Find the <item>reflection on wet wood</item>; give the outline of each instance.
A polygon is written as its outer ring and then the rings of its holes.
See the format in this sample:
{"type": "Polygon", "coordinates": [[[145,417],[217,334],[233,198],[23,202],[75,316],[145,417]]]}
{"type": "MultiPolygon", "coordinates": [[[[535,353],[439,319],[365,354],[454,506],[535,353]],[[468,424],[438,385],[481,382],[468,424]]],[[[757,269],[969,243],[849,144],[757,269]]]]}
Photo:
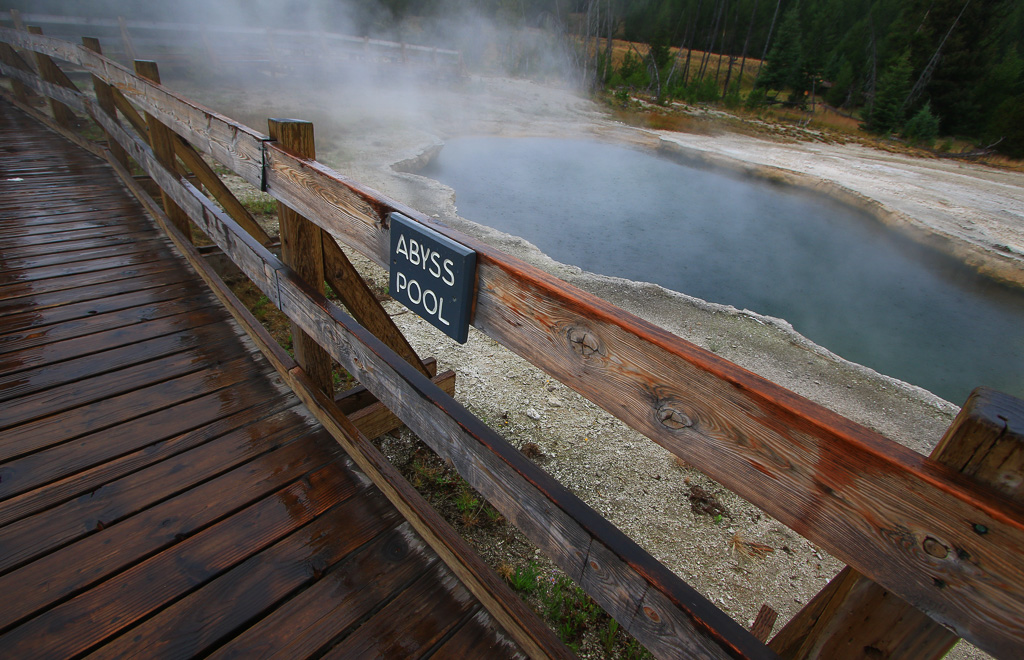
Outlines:
{"type": "Polygon", "coordinates": [[[242,338],[215,296],[178,257],[105,166],[0,103],[0,594],[0,649],[9,657],[132,656],[144,648],[147,655],[256,654],[321,655],[344,643],[369,648],[429,647],[441,641],[490,650],[489,657],[523,657],[521,652],[392,506],[285,388],[267,360],[242,338]],[[400,617],[369,616],[409,602],[419,603],[400,617]]]}

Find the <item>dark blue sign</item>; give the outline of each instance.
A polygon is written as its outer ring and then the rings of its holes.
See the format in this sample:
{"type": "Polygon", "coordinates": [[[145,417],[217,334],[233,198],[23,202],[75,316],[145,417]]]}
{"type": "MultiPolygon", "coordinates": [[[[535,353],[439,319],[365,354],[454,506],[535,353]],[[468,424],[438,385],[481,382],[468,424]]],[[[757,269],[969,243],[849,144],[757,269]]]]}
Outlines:
{"type": "Polygon", "coordinates": [[[390,215],[390,293],[392,297],[460,343],[466,343],[475,282],[476,252],[425,226],[393,211],[390,215]]]}

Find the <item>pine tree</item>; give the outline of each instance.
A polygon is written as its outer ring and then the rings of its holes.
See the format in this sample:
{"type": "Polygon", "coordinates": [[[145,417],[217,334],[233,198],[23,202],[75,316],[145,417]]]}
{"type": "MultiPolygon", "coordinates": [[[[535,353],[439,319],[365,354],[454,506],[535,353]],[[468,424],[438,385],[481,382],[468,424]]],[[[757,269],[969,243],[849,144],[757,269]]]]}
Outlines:
{"type": "Polygon", "coordinates": [[[884,134],[901,128],[905,119],[904,101],[910,89],[912,69],[910,63],[910,50],[905,50],[897,59],[882,75],[879,80],[878,89],[873,105],[868,113],[864,128],[875,133],[884,134]]]}
{"type": "Polygon", "coordinates": [[[940,119],[931,112],[930,102],[926,102],[924,106],[908,121],[904,127],[903,132],[904,136],[913,143],[918,144],[924,144],[930,146],[938,136],[940,119]]]}
{"type": "Polygon", "coordinates": [[[768,54],[767,61],[759,76],[757,85],[768,89],[781,90],[790,88],[801,93],[806,86],[803,82],[803,57],[801,45],[801,30],[797,8],[795,5],[785,13],[775,43],[768,54]]]}

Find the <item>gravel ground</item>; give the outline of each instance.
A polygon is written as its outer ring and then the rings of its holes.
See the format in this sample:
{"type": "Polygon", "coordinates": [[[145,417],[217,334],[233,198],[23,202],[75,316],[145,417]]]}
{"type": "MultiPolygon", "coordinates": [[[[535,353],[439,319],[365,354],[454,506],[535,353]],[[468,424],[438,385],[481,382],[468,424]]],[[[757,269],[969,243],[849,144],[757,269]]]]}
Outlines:
{"type": "MultiPolygon", "coordinates": [[[[761,139],[744,135],[671,133],[631,128],[612,120],[604,109],[566,90],[518,80],[477,77],[450,88],[347,87],[344,94],[301,86],[284,94],[254,85],[211,94],[183,83],[174,87],[231,116],[262,129],[268,116],[298,116],[315,121],[319,158],[345,175],[436,217],[707,349],[920,452],[929,453],[959,408],[925,391],[845,361],[799,335],[784,321],[709,303],[653,285],[600,276],[550,260],[529,243],[458,217],[454,191],[414,173],[450,137],[458,135],[512,135],[589,136],[657,149],[670,148],[678,154],[826,190],[875,210],[880,219],[1008,279],[1020,279],[1024,257],[1024,175],[966,163],[907,157],[856,145],[825,144],[809,131],[806,141],[761,139]]],[[[841,568],[841,563],[573,392],[473,329],[466,345],[455,345],[395,302],[386,306],[420,354],[436,356],[441,366],[457,371],[457,398],[518,447],[533,443],[542,451],[537,463],[739,622],[749,626],[763,603],[779,611],[779,628],[841,568]]],[[[482,553],[495,563],[529,551],[507,535],[484,538],[482,553]]],[[[412,439],[407,435],[382,441],[389,454],[409,456],[412,439]]],[[[364,259],[356,262],[368,277],[382,283],[384,274],[364,259]]],[[[987,657],[963,643],[949,657],[987,657]]]]}

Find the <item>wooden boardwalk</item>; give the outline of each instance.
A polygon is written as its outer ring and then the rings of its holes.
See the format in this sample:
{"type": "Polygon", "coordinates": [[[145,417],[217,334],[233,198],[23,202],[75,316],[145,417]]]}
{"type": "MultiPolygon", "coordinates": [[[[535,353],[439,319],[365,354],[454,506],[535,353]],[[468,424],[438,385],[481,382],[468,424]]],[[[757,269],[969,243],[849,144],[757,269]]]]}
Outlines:
{"type": "Polygon", "coordinates": [[[479,604],[288,391],[196,275],[181,260],[106,166],[0,101],[0,657],[136,656],[317,657],[520,656],[520,652],[479,604]]]}

